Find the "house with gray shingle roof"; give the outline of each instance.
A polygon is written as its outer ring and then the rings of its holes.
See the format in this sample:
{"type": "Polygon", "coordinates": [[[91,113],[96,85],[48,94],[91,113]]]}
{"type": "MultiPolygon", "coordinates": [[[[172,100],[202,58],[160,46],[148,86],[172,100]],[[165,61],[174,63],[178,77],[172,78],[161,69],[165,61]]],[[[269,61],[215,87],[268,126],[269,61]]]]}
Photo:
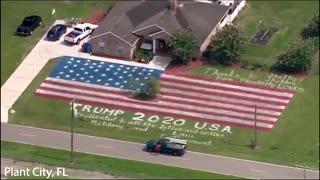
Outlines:
{"type": "Polygon", "coordinates": [[[89,39],[92,49],[92,54],[96,55],[116,57],[126,59],[131,59],[135,50],[142,47],[151,51],[155,54],[161,51],[172,35],[177,31],[181,29],[189,29],[197,39],[199,43],[194,51],[194,57],[199,57],[206,48],[210,42],[211,38],[226,20],[228,15],[232,14],[232,9],[239,4],[242,0],[234,0],[234,6],[228,6],[212,3],[206,3],[195,1],[159,0],[160,1],[150,0],[143,0],[141,1],[120,1],[116,3],[107,15],[101,22],[96,30],[92,34],[89,39]]]}

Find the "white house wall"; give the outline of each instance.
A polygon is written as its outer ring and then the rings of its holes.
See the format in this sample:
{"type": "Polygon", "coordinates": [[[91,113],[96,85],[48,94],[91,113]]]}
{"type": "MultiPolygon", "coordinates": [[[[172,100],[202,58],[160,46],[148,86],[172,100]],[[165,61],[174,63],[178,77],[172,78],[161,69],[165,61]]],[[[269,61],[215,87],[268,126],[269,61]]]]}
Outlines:
{"type": "Polygon", "coordinates": [[[241,9],[245,6],[246,1],[244,0],[237,6],[237,7],[231,15],[227,15],[225,19],[214,28],[207,38],[202,44],[200,48],[201,53],[202,52],[205,51],[205,50],[211,41],[212,36],[214,36],[217,32],[218,31],[228,23],[232,22],[238,14],[241,9]]]}
{"type": "Polygon", "coordinates": [[[227,15],[227,16],[219,25],[220,29],[226,25],[226,23],[230,22],[228,21],[229,17],[229,15],[227,15]]]}
{"type": "Polygon", "coordinates": [[[246,0],[243,0],[237,7],[232,14],[227,16],[226,20],[228,20],[227,24],[228,23],[231,23],[235,18],[243,7],[244,7],[246,2],[244,1],[246,0]]]}

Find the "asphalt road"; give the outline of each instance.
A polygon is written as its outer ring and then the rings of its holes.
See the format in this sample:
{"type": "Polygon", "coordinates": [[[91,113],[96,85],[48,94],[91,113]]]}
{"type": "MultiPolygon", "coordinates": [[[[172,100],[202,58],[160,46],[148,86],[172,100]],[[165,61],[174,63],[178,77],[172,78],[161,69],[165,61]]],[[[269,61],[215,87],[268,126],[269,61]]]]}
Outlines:
{"type": "MultiPolygon", "coordinates": [[[[80,152],[121,158],[141,161],[167,165],[205,171],[237,176],[241,177],[259,179],[303,179],[304,175],[308,179],[319,179],[319,171],[315,171],[311,170],[265,163],[220,156],[206,154],[188,151],[183,157],[176,157],[165,155],[153,155],[143,151],[143,144],[129,142],[78,134],[74,134],[74,150],[80,152]]],[[[57,131],[3,123],[1,123],[1,140],[5,140],[49,147],[70,150],[70,133],[66,132],[57,131]]]]}

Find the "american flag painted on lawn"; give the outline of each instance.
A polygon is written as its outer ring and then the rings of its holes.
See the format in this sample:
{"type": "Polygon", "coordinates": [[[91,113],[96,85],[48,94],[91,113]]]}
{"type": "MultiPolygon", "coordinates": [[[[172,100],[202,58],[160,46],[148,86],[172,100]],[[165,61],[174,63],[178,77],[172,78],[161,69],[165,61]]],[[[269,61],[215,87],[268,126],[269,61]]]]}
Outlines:
{"type": "Polygon", "coordinates": [[[286,106],[294,94],[294,90],[276,88],[252,84],[248,84],[231,81],[226,81],[190,75],[174,75],[166,74],[159,70],[114,63],[64,56],[57,63],[49,75],[36,90],[35,95],[45,97],[66,100],[71,100],[75,98],[81,103],[125,110],[130,110],[134,111],[186,119],[191,120],[215,123],[234,126],[250,127],[254,127],[254,106],[257,105],[257,127],[262,130],[267,130],[271,129],[286,106]],[[149,76],[153,76],[159,80],[161,87],[158,99],[151,101],[141,101],[130,98],[124,94],[124,90],[145,90],[146,86],[145,80],[149,76]],[[129,82],[134,79],[136,86],[129,82]]]}

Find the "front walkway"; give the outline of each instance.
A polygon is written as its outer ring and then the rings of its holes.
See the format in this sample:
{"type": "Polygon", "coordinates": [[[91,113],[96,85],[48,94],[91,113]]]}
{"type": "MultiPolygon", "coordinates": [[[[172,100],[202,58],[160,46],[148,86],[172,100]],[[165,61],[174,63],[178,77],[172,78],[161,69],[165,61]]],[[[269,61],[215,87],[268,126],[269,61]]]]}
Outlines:
{"type": "MultiPolygon", "coordinates": [[[[68,46],[63,43],[63,36],[59,41],[55,42],[50,42],[45,39],[46,33],[32,50],[25,58],[19,66],[9,78],[1,88],[1,122],[8,122],[8,111],[26,89],[32,81],[46,64],[50,59],[59,57],[65,55],[98,60],[129,65],[151,68],[156,69],[163,70],[167,67],[171,60],[170,58],[156,56],[149,64],[144,64],[138,63],[131,61],[126,61],[109,58],[92,56],[87,53],[81,52],[81,45],[68,46]]],[[[54,24],[65,23],[61,20],[57,20],[54,24]]],[[[82,42],[86,42],[85,38],[82,42]]],[[[70,32],[71,28],[67,30],[70,32]]]]}
{"type": "Polygon", "coordinates": [[[148,67],[161,70],[165,70],[166,68],[170,63],[172,59],[173,58],[161,56],[154,56],[152,60],[152,61],[149,62],[148,67]]]}

